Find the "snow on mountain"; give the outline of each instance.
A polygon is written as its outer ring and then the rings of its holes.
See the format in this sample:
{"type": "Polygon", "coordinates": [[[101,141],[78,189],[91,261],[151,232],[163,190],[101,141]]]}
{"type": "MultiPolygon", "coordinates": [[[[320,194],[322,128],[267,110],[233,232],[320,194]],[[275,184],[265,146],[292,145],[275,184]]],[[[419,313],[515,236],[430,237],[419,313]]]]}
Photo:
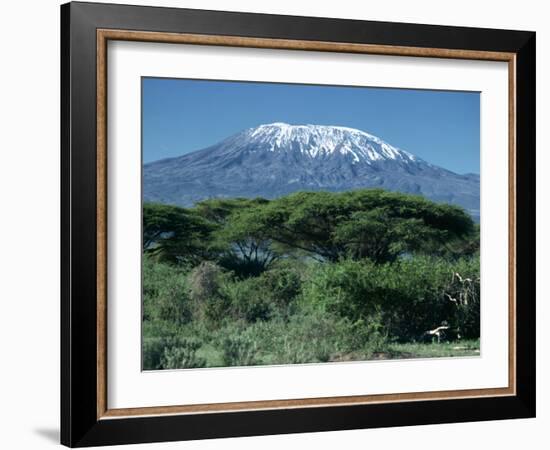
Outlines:
{"type": "Polygon", "coordinates": [[[143,190],[144,200],[188,206],[206,198],[225,197],[258,197],[273,198],[301,190],[318,190],[337,191],[374,187],[403,192],[423,195],[432,200],[458,204],[469,210],[473,216],[479,215],[479,177],[460,175],[431,164],[364,131],[340,126],[308,125],[291,125],[279,122],[248,129],[229,137],[210,147],[176,157],[145,164],[143,168],[143,190]]]}
{"type": "Polygon", "coordinates": [[[272,123],[249,129],[242,134],[242,145],[257,145],[263,149],[274,152],[292,149],[310,157],[322,157],[337,153],[350,155],[355,163],[362,161],[368,162],[386,159],[397,159],[415,161],[415,156],[409,153],[391,146],[377,137],[360,130],[346,127],[313,125],[291,125],[284,123],[272,123]]]}

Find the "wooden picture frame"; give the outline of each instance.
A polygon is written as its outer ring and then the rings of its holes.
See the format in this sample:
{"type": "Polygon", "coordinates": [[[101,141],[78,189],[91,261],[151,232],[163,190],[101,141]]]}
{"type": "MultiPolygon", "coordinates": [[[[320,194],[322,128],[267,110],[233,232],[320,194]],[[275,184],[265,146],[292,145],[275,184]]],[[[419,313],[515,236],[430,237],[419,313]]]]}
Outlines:
{"type": "Polygon", "coordinates": [[[61,6],[61,113],[62,123],[61,186],[62,190],[61,269],[61,442],[69,446],[85,446],[317,431],[530,417],[535,415],[535,48],[535,33],[529,32],[359,21],[85,3],[76,2],[61,6]],[[508,62],[509,75],[509,225],[509,382],[506,388],[258,401],[120,409],[109,408],[107,401],[107,223],[106,219],[107,191],[107,44],[110,40],[260,48],[498,61],[508,62]]]}

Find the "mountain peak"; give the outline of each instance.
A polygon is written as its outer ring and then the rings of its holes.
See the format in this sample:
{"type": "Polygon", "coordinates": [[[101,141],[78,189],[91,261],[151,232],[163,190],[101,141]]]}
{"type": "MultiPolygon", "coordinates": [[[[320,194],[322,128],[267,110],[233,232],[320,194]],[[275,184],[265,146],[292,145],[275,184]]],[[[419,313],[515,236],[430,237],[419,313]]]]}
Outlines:
{"type": "Polygon", "coordinates": [[[276,198],[297,191],[342,191],[354,189],[379,188],[422,195],[434,200],[458,204],[477,214],[479,209],[479,177],[458,175],[431,164],[364,131],[348,127],[323,125],[294,125],[282,122],[274,122],[244,130],[206,148],[185,154],[179,157],[161,160],[144,165],[143,172],[144,200],[188,206],[207,198],[253,197],[276,198]]]}
{"type": "Polygon", "coordinates": [[[242,140],[242,144],[248,146],[257,146],[267,151],[276,152],[297,152],[310,158],[327,157],[334,155],[342,155],[352,159],[354,163],[364,162],[368,164],[374,161],[393,160],[404,162],[411,162],[419,160],[415,156],[391,145],[376,136],[361,130],[347,127],[330,125],[293,125],[282,122],[275,122],[248,129],[236,136],[238,140],[242,140]]]}
{"type": "Polygon", "coordinates": [[[383,142],[380,138],[364,131],[349,127],[333,125],[305,124],[291,124],[284,122],[274,122],[272,123],[262,124],[256,127],[250,128],[244,132],[254,133],[254,135],[265,132],[270,131],[282,133],[290,133],[294,134],[307,133],[341,134],[362,135],[376,142],[383,142]]]}

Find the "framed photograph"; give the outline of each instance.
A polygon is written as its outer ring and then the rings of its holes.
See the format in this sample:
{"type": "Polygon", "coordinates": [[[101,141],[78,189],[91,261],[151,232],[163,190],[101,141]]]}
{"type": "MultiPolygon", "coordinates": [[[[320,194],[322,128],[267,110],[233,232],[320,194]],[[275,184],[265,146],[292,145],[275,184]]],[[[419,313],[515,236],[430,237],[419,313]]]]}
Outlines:
{"type": "Polygon", "coordinates": [[[61,7],[62,216],[61,381],[61,442],[70,447],[535,417],[535,36],[533,32],[70,2],[61,7]]]}

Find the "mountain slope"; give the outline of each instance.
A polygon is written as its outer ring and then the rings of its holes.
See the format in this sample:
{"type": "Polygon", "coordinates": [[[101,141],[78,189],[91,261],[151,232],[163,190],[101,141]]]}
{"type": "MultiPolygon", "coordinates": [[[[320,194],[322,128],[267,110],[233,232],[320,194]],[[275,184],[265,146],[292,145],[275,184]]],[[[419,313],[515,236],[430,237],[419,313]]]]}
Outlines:
{"type": "Polygon", "coordinates": [[[392,146],[377,137],[356,129],[332,126],[306,125],[295,126],[282,123],[272,123],[242,131],[210,147],[181,156],[145,164],[143,168],[143,180],[144,200],[188,206],[203,199],[217,197],[257,197],[273,198],[301,190],[318,190],[337,191],[373,187],[408,193],[421,194],[433,200],[457,204],[470,211],[473,216],[477,216],[479,209],[479,176],[474,174],[460,175],[429,163],[407,152],[392,146]]]}

